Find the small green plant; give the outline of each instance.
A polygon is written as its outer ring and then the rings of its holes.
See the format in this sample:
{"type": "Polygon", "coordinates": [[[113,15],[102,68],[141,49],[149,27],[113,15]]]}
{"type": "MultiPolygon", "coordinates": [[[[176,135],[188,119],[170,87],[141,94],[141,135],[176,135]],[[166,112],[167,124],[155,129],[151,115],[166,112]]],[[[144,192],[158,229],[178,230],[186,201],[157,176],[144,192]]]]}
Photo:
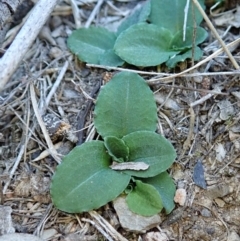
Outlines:
{"type": "Polygon", "coordinates": [[[152,92],[143,79],[138,74],[123,72],[114,76],[111,81],[102,88],[97,99],[94,114],[94,124],[98,132],[101,136],[103,140],[93,140],[76,147],[67,155],[63,159],[62,163],[58,166],[56,172],[53,177],[51,188],[51,194],[54,205],[59,209],[71,213],[78,213],[95,209],[100,207],[113,200],[121,194],[127,195],[126,200],[129,207],[132,211],[144,216],[150,216],[159,212],[164,208],[166,213],[170,213],[174,207],[173,199],[175,191],[175,186],[173,181],[166,171],[172,164],[176,157],[176,153],[171,143],[165,138],[159,134],[155,133],[157,120],[157,109],[152,92]]]}
{"type": "MultiPolygon", "coordinates": [[[[68,46],[71,51],[77,55],[80,60],[88,63],[112,66],[120,66],[126,63],[141,67],[154,66],[164,63],[170,68],[174,67],[178,63],[194,56],[194,60],[199,60],[202,56],[202,51],[197,45],[203,42],[207,36],[207,32],[198,25],[203,21],[200,13],[190,0],[185,30],[184,27],[185,9],[187,0],[149,0],[141,8],[136,11],[120,25],[116,33],[111,32],[103,28],[97,27],[91,27],[87,29],[82,28],[74,31],[68,39],[68,46]]],[[[204,0],[199,0],[200,4],[204,7],[204,0]]]]}

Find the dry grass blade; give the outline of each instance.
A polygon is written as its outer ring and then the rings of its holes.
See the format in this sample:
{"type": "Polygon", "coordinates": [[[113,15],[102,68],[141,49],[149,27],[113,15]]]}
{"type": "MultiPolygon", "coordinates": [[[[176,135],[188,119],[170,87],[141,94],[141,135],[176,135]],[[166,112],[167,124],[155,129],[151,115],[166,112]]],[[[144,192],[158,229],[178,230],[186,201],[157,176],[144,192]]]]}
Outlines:
{"type": "Polygon", "coordinates": [[[115,239],[113,240],[120,241],[127,241],[127,239],[126,239],[111,226],[103,217],[96,212],[94,211],[92,211],[88,213],[100,224],[101,228],[102,227],[115,239]]]}
{"type": "Polygon", "coordinates": [[[197,0],[192,0],[197,7],[200,12],[208,25],[211,30],[215,36],[217,38],[223,49],[228,56],[233,65],[236,69],[238,69],[240,68],[238,64],[234,58],[224,42],[221,38],[211,22],[205,12],[202,8],[200,4],[199,4],[197,0]]]}
{"type": "Polygon", "coordinates": [[[30,87],[30,89],[31,99],[34,111],[37,119],[42,131],[46,141],[49,148],[49,151],[55,160],[59,163],[61,162],[60,158],[59,158],[55,148],[54,147],[52,142],[50,138],[45,125],[39,112],[37,103],[35,93],[33,84],[31,82],[30,87]]]}

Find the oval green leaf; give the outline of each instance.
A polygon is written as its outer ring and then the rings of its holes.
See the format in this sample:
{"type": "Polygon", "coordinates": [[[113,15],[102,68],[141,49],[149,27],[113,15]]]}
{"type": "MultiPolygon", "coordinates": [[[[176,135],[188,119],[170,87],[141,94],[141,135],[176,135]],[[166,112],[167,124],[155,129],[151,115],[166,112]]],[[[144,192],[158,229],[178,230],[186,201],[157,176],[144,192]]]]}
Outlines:
{"type": "Polygon", "coordinates": [[[174,201],[174,197],[176,189],[175,185],[172,178],[171,178],[167,172],[164,172],[154,177],[143,179],[141,180],[145,183],[152,185],[159,193],[160,194],[163,206],[167,214],[168,214],[174,209],[175,205],[173,199],[174,201]]]}
{"type": "Polygon", "coordinates": [[[143,130],[155,131],[157,122],[157,109],[153,94],[152,92],[142,77],[134,73],[126,72],[121,72],[113,77],[101,90],[96,102],[94,113],[95,116],[94,121],[95,126],[98,132],[102,137],[113,136],[120,138],[132,132],[143,130]]]}
{"type": "MultiPolygon", "coordinates": [[[[151,12],[149,18],[150,22],[157,25],[157,26],[166,28],[174,34],[180,30],[182,30],[184,25],[184,17],[185,13],[184,10],[186,6],[187,0],[151,0],[151,12]]],[[[190,1],[189,8],[189,9],[187,17],[187,22],[186,26],[194,26],[194,20],[196,20],[196,25],[200,24],[203,18],[201,14],[194,4],[190,1]],[[192,10],[192,9],[194,9],[194,16],[192,10]]],[[[198,1],[204,9],[204,0],[198,0],[198,1]]]]}
{"type": "Polygon", "coordinates": [[[82,28],[74,31],[73,32],[69,37],[67,41],[67,44],[70,50],[75,54],[76,54],[81,61],[93,64],[99,64],[99,60],[102,55],[108,50],[113,49],[114,44],[116,39],[116,35],[114,33],[110,32],[104,28],[96,27],[91,27],[87,29],[86,28],[82,28]]]}
{"type": "Polygon", "coordinates": [[[107,66],[111,66],[115,67],[117,66],[121,66],[125,63],[124,62],[118,55],[114,54],[116,53],[112,50],[114,49],[109,49],[111,50],[106,50],[99,58],[99,64],[102,65],[107,66]]]}
{"type": "Polygon", "coordinates": [[[193,37],[195,41],[195,45],[197,45],[201,43],[207,38],[208,34],[206,30],[200,27],[197,27],[196,30],[193,29],[193,27],[187,27],[186,30],[185,42],[183,39],[183,30],[178,31],[174,36],[171,43],[171,48],[174,50],[179,51],[183,51],[185,50],[193,47],[193,37]],[[195,33],[193,32],[195,31],[195,33]]]}
{"type": "Polygon", "coordinates": [[[151,3],[152,2],[148,1],[147,2],[143,4],[143,6],[138,9],[132,14],[130,16],[123,20],[123,21],[119,27],[118,28],[117,35],[119,35],[119,34],[133,25],[138,23],[147,21],[148,17],[150,13],[151,7],[151,3]]]}
{"type": "Polygon", "coordinates": [[[56,172],[53,177],[51,188],[51,195],[54,205],[60,210],[71,213],[78,213],[98,208],[104,205],[115,198],[121,193],[122,193],[127,186],[130,180],[130,176],[113,170],[109,168],[111,158],[106,152],[103,142],[99,141],[91,141],[93,142],[88,142],[76,147],[66,156],[64,158],[62,162],[57,168],[56,172]]]}
{"type": "Polygon", "coordinates": [[[119,162],[123,162],[128,160],[129,150],[127,146],[125,144],[123,140],[113,136],[109,136],[109,137],[104,138],[104,144],[106,148],[107,149],[109,154],[113,159],[114,161],[119,162]]]}
{"type": "Polygon", "coordinates": [[[176,157],[176,152],[174,148],[170,142],[164,137],[156,133],[148,131],[138,131],[123,137],[123,140],[129,149],[129,162],[143,162],[149,165],[149,168],[146,170],[133,171],[133,170],[125,171],[123,172],[129,175],[139,177],[152,177],[157,175],[167,170],[171,166],[174,161],[176,157]]]}
{"type": "Polygon", "coordinates": [[[144,216],[152,216],[160,212],[162,212],[161,211],[163,207],[162,203],[161,198],[158,192],[152,185],[146,184],[139,180],[136,180],[136,185],[134,189],[127,195],[126,200],[128,206],[131,211],[137,214],[144,216]]]}
{"type": "Polygon", "coordinates": [[[165,62],[172,56],[180,52],[179,51],[171,50],[170,47],[170,43],[172,39],[172,34],[168,30],[164,28],[160,28],[155,25],[143,23],[139,23],[129,28],[120,34],[115,43],[114,48],[115,51],[118,56],[127,62],[134,65],[146,67],[147,66],[155,66],[165,62]]]}
{"type": "MultiPolygon", "coordinates": [[[[172,68],[174,67],[180,62],[182,62],[186,60],[187,59],[191,59],[192,57],[192,49],[191,49],[186,52],[182,54],[177,55],[171,58],[166,62],[166,66],[170,67],[168,68],[172,68]]],[[[196,61],[201,59],[199,58],[201,58],[203,54],[201,49],[199,47],[195,47],[194,50],[194,60],[196,61]]]]}

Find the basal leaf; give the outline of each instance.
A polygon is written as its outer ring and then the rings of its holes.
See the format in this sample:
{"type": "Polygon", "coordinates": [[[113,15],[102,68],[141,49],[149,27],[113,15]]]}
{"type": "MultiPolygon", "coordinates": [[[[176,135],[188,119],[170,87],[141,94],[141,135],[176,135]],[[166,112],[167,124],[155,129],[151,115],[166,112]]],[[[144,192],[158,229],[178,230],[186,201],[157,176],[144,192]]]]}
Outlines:
{"type": "Polygon", "coordinates": [[[129,150],[129,162],[143,162],[149,165],[149,167],[147,170],[139,171],[124,171],[126,174],[138,177],[152,177],[157,175],[167,170],[171,166],[174,161],[176,157],[176,153],[171,143],[167,139],[160,135],[156,133],[148,131],[136,131],[138,132],[131,133],[123,137],[124,142],[128,146],[129,150]]]}
{"type": "Polygon", "coordinates": [[[168,30],[164,28],[160,28],[156,25],[143,23],[138,24],[134,25],[123,32],[118,37],[114,46],[114,49],[117,55],[128,63],[133,65],[146,67],[147,66],[155,66],[160,64],[166,61],[175,54],[179,53],[180,51],[170,50],[170,43],[172,39],[172,34],[168,30]]]}
{"type": "Polygon", "coordinates": [[[117,35],[118,35],[122,32],[127,29],[131,26],[138,23],[143,22],[145,22],[147,20],[150,13],[151,7],[151,3],[152,2],[148,1],[147,2],[143,4],[143,6],[138,9],[132,14],[124,20],[118,28],[117,35]]]}
{"type": "Polygon", "coordinates": [[[67,44],[69,48],[73,53],[77,55],[80,60],[88,63],[95,64],[99,64],[100,57],[108,50],[113,49],[114,44],[116,39],[116,35],[114,33],[110,32],[104,28],[96,27],[91,27],[87,29],[86,28],[82,28],[74,31],[73,32],[69,37],[67,41],[67,44]]]}
{"type": "Polygon", "coordinates": [[[154,177],[143,179],[142,180],[143,182],[151,185],[155,187],[155,188],[159,193],[160,194],[163,206],[164,207],[167,214],[168,214],[173,210],[174,206],[175,206],[173,201],[176,189],[175,185],[172,178],[171,178],[167,172],[164,172],[154,177]]]}
{"type": "Polygon", "coordinates": [[[101,90],[96,102],[94,113],[95,116],[94,121],[95,126],[98,132],[102,137],[113,136],[120,138],[132,132],[143,130],[156,131],[157,115],[157,109],[153,94],[143,78],[134,73],[126,72],[121,72],[113,77],[101,90]]]}
{"type": "Polygon", "coordinates": [[[201,43],[207,38],[208,34],[206,30],[200,27],[198,27],[194,30],[192,27],[188,27],[187,26],[186,31],[185,41],[183,41],[183,30],[178,31],[174,36],[171,43],[171,48],[174,50],[179,51],[183,51],[190,48],[194,45],[194,41],[196,46],[197,45],[201,43]]]}
{"type": "Polygon", "coordinates": [[[103,54],[99,56],[99,63],[100,65],[109,66],[114,66],[114,67],[118,66],[122,66],[124,63],[124,61],[117,55],[115,53],[113,50],[114,49],[109,49],[111,50],[106,50],[103,54]]]}
{"type": "Polygon", "coordinates": [[[126,201],[130,210],[133,212],[143,216],[152,216],[158,213],[162,210],[163,207],[161,199],[159,193],[152,185],[146,184],[139,180],[136,180],[136,185],[132,192],[129,193],[126,198],[126,201]]]}
{"type": "Polygon", "coordinates": [[[103,142],[99,141],[91,141],[93,142],[88,142],[76,147],[66,156],[58,167],[53,177],[51,188],[51,195],[54,205],[60,210],[71,213],[78,213],[98,208],[104,205],[108,202],[116,198],[127,186],[130,180],[130,176],[124,174],[113,170],[109,168],[110,162],[110,157],[106,152],[103,142]]]}
{"type": "MultiPolygon", "coordinates": [[[[163,27],[167,29],[172,33],[174,34],[180,30],[182,30],[184,25],[184,17],[185,13],[184,11],[187,1],[188,0],[151,0],[151,12],[149,18],[150,22],[159,26],[159,27],[163,27]]],[[[190,3],[188,12],[187,23],[186,27],[187,26],[189,27],[194,26],[194,18],[196,21],[196,25],[200,24],[203,18],[199,11],[196,7],[192,2],[193,1],[189,1],[190,3]],[[194,9],[194,15],[192,10],[192,9],[194,9]]],[[[198,0],[198,1],[204,9],[204,0],[198,0]]]]}
{"type": "Polygon", "coordinates": [[[128,148],[125,144],[124,141],[116,137],[112,136],[107,136],[109,137],[104,138],[104,144],[106,148],[107,149],[110,156],[112,157],[114,161],[118,162],[122,162],[127,161],[129,153],[129,149],[128,148]]]}
{"type": "MultiPolygon", "coordinates": [[[[189,50],[182,54],[179,54],[169,59],[166,63],[166,64],[169,68],[173,68],[174,67],[180,62],[182,62],[186,60],[187,59],[191,59],[192,57],[192,49],[189,49],[189,50]]],[[[203,54],[201,49],[199,47],[195,47],[194,50],[194,60],[196,61],[201,59],[199,58],[201,58],[203,54]]]]}

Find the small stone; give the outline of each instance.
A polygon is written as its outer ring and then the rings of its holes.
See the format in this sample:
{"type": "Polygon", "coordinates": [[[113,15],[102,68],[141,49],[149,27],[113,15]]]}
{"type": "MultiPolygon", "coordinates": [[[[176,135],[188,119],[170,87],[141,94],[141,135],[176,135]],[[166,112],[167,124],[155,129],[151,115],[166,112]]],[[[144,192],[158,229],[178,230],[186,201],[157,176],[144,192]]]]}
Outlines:
{"type": "Polygon", "coordinates": [[[150,232],[144,235],[144,241],[167,241],[169,240],[166,234],[165,233],[155,232],[150,232]]]}
{"type": "Polygon", "coordinates": [[[238,234],[234,231],[232,231],[228,237],[227,241],[228,240],[229,241],[240,241],[240,238],[238,234]]]}
{"type": "Polygon", "coordinates": [[[204,169],[203,165],[201,161],[197,161],[197,163],[194,168],[193,179],[195,183],[195,184],[204,189],[206,189],[207,185],[206,187],[206,182],[204,176],[204,169]]]}
{"type": "Polygon", "coordinates": [[[14,234],[6,234],[2,236],[0,236],[0,241],[42,241],[44,240],[36,236],[28,234],[16,233],[12,233],[14,234]]]}
{"type": "Polygon", "coordinates": [[[214,200],[219,207],[223,208],[225,204],[225,202],[221,199],[219,198],[218,198],[214,199],[214,200]]]}
{"type": "Polygon", "coordinates": [[[209,209],[203,208],[201,211],[201,215],[204,217],[211,217],[212,216],[211,211],[207,210],[209,209]]]}
{"type": "Polygon", "coordinates": [[[52,47],[49,52],[49,55],[51,59],[55,59],[60,57],[63,56],[63,52],[60,48],[56,47],[52,47]]]}
{"type": "Polygon", "coordinates": [[[130,211],[127,205],[126,201],[124,197],[119,197],[113,201],[113,205],[115,210],[116,210],[120,223],[122,227],[123,228],[128,231],[145,232],[145,231],[157,226],[161,223],[161,219],[159,215],[155,215],[150,217],[145,217],[134,213],[130,211]]]}
{"type": "Polygon", "coordinates": [[[180,206],[184,206],[186,199],[186,190],[182,188],[178,188],[180,189],[177,189],[174,197],[174,201],[180,205],[180,206]]]}
{"type": "Polygon", "coordinates": [[[42,239],[47,240],[54,236],[54,235],[58,233],[56,229],[50,228],[52,229],[47,229],[43,231],[43,233],[41,237],[42,239]]]}
{"type": "Polygon", "coordinates": [[[207,192],[208,193],[208,197],[212,198],[213,199],[220,197],[223,197],[229,194],[231,190],[230,189],[229,185],[223,184],[217,184],[219,185],[215,185],[209,188],[207,192]]]}

